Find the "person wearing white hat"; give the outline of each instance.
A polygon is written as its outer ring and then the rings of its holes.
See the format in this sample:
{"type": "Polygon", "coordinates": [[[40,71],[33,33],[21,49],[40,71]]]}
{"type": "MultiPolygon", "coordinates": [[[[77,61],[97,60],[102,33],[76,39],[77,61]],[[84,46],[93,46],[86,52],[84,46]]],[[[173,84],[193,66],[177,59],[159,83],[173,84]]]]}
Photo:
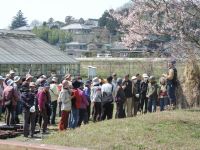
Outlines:
{"type": "MultiPolygon", "coordinates": [[[[21,96],[20,88],[21,84],[20,86],[21,82],[21,78],[19,76],[15,76],[14,78],[14,82],[13,86],[15,90],[18,94],[19,98],[21,97],[20,94],[21,96]]],[[[18,115],[22,113],[22,105],[20,101],[20,98],[17,102],[16,112],[15,117],[15,123],[17,124],[21,123],[20,122],[18,115]]]]}
{"type": "Polygon", "coordinates": [[[140,108],[141,112],[146,114],[147,112],[148,98],[145,96],[147,95],[148,83],[148,81],[149,77],[146,73],[142,75],[143,79],[141,82],[141,86],[140,97],[141,95],[140,102],[140,108]]]}
{"type": "Polygon", "coordinates": [[[57,77],[53,77],[52,80],[51,85],[50,83],[50,88],[49,92],[51,97],[51,112],[52,110],[51,114],[51,118],[50,123],[53,125],[55,125],[56,112],[57,106],[57,102],[59,94],[58,87],[58,83],[57,85],[58,80],[57,77]]]}
{"type": "Polygon", "coordinates": [[[72,106],[71,101],[71,94],[72,92],[70,88],[69,87],[69,82],[67,80],[63,80],[62,85],[62,89],[60,93],[59,94],[58,101],[61,102],[61,118],[59,123],[59,127],[58,125],[60,131],[65,130],[66,130],[68,126],[68,122],[71,109],[72,106]]]}
{"type": "Polygon", "coordinates": [[[3,96],[4,84],[3,86],[4,79],[1,75],[0,78],[0,119],[1,121],[2,107],[3,96]]]}
{"type": "Polygon", "coordinates": [[[99,78],[98,77],[94,77],[96,78],[93,78],[92,83],[93,86],[91,88],[91,94],[90,98],[92,103],[92,113],[93,111],[92,116],[93,122],[100,121],[101,117],[100,119],[101,115],[101,103],[102,99],[101,92],[101,87],[99,82],[99,78]]]}
{"type": "Polygon", "coordinates": [[[14,70],[10,70],[9,75],[10,75],[10,79],[14,80],[15,72],[14,70]]]}

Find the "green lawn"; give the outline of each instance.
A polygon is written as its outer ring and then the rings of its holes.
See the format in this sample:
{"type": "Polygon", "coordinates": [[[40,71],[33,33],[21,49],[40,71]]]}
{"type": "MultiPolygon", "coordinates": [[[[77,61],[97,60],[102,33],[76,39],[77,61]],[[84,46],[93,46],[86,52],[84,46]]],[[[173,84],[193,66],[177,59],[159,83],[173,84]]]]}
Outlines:
{"type": "Polygon", "coordinates": [[[187,149],[185,150],[192,149],[190,150],[200,149],[200,110],[193,111],[187,110],[179,110],[175,111],[171,111],[160,113],[156,113],[144,115],[133,118],[106,121],[97,123],[91,123],[75,130],[71,130],[62,132],[55,132],[42,140],[42,143],[60,145],[76,147],[82,147],[92,149],[103,149],[101,150],[110,149],[122,150],[143,149],[187,149]]]}

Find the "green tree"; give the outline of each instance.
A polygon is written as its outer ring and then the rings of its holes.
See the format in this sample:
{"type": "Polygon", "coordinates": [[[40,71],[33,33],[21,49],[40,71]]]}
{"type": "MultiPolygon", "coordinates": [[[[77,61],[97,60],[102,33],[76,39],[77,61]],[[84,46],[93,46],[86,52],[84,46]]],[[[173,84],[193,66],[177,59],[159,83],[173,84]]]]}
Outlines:
{"type": "Polygon", "coordinates": [[[16,15],[15,17],[14,15],[11,25],[11,29],[15,29],[20,27],[25,26],[27,25],[27,21],[25,17],[24,18],[23,14],[21,10],[19,10],[16,15]]]}
{"type": "Polygon", "coordinates": [[[67,33],[61,30],[54,28],[50,29],[50,28],[46,26],[43,26],[38,28],[36,27],[34,28],[32,32],[35,34],[36,34],[36,36],[52,45],[54,45],[58,46],[61,50],[65,50],[66,46],[65,47],[65,43],[71,42],[72,40],[72,35],[69,33],[67,33]]]}
{"type": "Polygon", "coordinates": [[[118,29],[119,29],[119,22],[116,20],[118,19],[116,19],[111,15],[110,14],[108,11],[105,11],[101,18],[100,18],[98,23],[100,27],[106,27],[110,32],[111,33],[114,35],[116,34],[118,29]]]}

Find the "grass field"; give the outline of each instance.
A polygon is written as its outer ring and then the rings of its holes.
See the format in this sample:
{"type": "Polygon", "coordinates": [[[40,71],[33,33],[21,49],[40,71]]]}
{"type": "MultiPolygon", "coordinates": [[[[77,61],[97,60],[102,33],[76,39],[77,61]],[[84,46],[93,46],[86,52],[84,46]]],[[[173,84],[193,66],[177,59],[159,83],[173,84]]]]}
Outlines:
{"type": "Polygon", "coordinates": [[[111,150],[132,150],[137,149],[141,150],[150,149],[171,149],[178,150],[176,149],[195,150],[200,149],[200,110],[177,110],[175,111],[168,111],[161,113],[156,113],[139,116],[134,118],[130,118],[117,120],[113,119],[113,120],[96,123],[91,123],[75,130],[71,130],[62,132],[55,132],[43,140],[42,143],[60,145],[76,147],[82,147],[90,149],[111,150]]]}

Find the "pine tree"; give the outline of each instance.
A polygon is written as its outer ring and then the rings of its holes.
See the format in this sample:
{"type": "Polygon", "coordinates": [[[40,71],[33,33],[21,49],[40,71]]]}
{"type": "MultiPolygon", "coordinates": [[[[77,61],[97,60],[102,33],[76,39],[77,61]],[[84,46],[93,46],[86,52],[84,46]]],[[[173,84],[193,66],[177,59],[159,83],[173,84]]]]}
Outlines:
{"type": "Polygon", "coordinates": [[[26,18],[24,17],[22,12],[23,11],[19,10],[16,15],[15,17],[14,15],[11,25],[11,29],[14,29],[24,26],[28,25],[27,24],[26,18]]]}

